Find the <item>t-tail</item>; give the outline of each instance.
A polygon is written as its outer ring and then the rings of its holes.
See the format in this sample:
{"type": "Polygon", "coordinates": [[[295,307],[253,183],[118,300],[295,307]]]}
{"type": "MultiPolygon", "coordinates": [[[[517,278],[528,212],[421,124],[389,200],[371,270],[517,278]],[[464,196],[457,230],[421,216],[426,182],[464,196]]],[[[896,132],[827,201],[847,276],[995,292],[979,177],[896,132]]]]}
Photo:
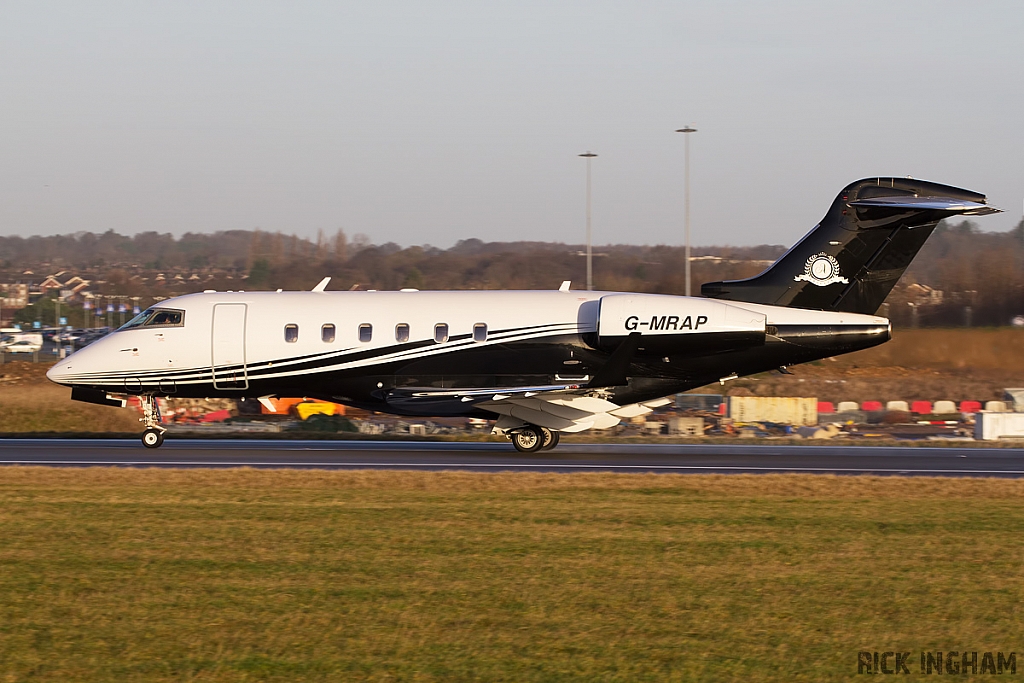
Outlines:
{"type": "Polygon", "coordinates": [[[941,219],[959,215],[983,215],[1001,211],[987,205],[985,195],[955,187],[906,178],[872,178],[854,182],[841,191],[821,222],[774,264],[758,276],[744,280],[713,282],[702,285],[702,294],[711,298],[799,308],[871,314],[876,312],[941,219]]]}

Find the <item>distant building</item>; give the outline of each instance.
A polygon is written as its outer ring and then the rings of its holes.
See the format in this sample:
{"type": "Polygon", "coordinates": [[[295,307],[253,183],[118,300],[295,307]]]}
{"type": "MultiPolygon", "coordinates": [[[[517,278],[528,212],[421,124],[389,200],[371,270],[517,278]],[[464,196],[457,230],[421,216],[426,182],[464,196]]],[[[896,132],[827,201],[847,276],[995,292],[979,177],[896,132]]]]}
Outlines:
{"type": "Polygon", "coordinates": [[[62,300],[73,302],[82,302],[90,287],[91,281],[76,275],[72,275],[66,271],[60,271],[46,277],[37,285],[31,286],[25,285],[28,289],[27,297],[29,302],[44,296],[54,291],[58,292],[62,300]]]}
{"type": "Polygon", "coordinates": [[[62,272],[58,274],[47,276],[35,289],[39,292],[44,295],[50,291],[55,290],[60,290],[64,286],[63,282],[59,279],[58,275],[62,275],[65,273],[62,272]]]}
{"type": "Polygon", "coordinates": [[[917,306],[933,305],[942,304],[944,297],[944,292],[922,284],[914,283],[907,286],[905,290],[905,297],[912,303],[917,306]]]}
{"type": "Polygon", "coordinates": [[[13,284],[0,284],[0,304],[5,309],[15,310],[23,308],[29,304],[29,285],[21,283],[15,283],[13,284]]]}
{"type": "Polygon", "coordinates": [[[29,304],[29,285],[21,283],[14,283],[12,284],[0,284],[0,326],[6,326],[3,324],[11,319],[16,312],[29,304]]]}

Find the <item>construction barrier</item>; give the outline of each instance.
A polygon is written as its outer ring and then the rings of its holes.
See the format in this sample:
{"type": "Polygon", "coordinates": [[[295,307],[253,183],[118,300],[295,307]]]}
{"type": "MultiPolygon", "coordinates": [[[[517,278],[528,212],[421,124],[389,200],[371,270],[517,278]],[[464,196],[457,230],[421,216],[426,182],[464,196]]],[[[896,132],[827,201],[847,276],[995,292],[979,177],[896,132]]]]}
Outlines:
{"type": "Polygon", "coordinates": [[[817,425],[817,398],[777,397],[735,397],[728,397],[728,417],[737,422],[767,422],[794,425],[817,425]]]}
{"type": "Polygon", "coordinates": [[[932,414],[933,410],[931,401],[918,401],[913,401],[911,405],[911,412],[917,415],[927,415],[932,414]]]}
{"type": "Polygon", "coordinates": [[[311,415],[335,415],[336,411],[337,405],[333,403],[321,402],[304,402],[295,405],[295,409],[300,419],[304,420],[308,419],[311,415]]]}

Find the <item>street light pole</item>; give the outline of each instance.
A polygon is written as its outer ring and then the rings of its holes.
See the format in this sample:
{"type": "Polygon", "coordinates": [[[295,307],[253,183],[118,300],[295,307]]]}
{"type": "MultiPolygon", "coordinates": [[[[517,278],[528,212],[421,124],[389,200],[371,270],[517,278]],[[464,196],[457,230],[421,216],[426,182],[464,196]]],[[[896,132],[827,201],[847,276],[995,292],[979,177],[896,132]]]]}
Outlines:
{"type": "Polygon", "coordinates": [[[690,155],[689,151],[690,147],[690,133],[696,132],[696,129],[688,124],[683,129],[679,129],[675,132],[684,133],[685,141],[684,147],[685,169],[685,207],[684,211],[685,239],[685,294],[687,297],[691,296],[691,240],[690,217],[690,155]]]}
{"type": "Polygon", "coordinates": [[[587,273],[587,290],[592,292],[593,288],[592,265],[592,242],[591,219],[591,160],[599,155],[587,151],[586,153],[578,155],[586,159],[586,241],[587,273]]]}

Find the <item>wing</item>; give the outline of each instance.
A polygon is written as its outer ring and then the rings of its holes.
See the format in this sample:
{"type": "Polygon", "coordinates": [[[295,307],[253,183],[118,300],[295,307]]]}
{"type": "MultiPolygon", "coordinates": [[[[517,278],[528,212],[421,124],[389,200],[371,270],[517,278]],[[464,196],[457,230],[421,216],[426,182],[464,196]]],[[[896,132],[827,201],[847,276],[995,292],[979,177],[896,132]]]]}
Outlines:
{"type": "Polygon", "coordinates": [[[388,393],[387,403],[406,409],[414,408],[418,411],[429,408],[435,414],[452,414],[465,413],[469,405],[498,415],[495,431],[500,432],[531,424],[562,432],[578,432],[593,428],[606,429],[616,425],[622,420],[650,413],[654,408],[668,404],[671,400],[664,398],[626,405],[620,405],[608,400],[606,392],[575,384],[528,387],[479,389],[464,390],[425,388],[393,390],[388,393]]]}

